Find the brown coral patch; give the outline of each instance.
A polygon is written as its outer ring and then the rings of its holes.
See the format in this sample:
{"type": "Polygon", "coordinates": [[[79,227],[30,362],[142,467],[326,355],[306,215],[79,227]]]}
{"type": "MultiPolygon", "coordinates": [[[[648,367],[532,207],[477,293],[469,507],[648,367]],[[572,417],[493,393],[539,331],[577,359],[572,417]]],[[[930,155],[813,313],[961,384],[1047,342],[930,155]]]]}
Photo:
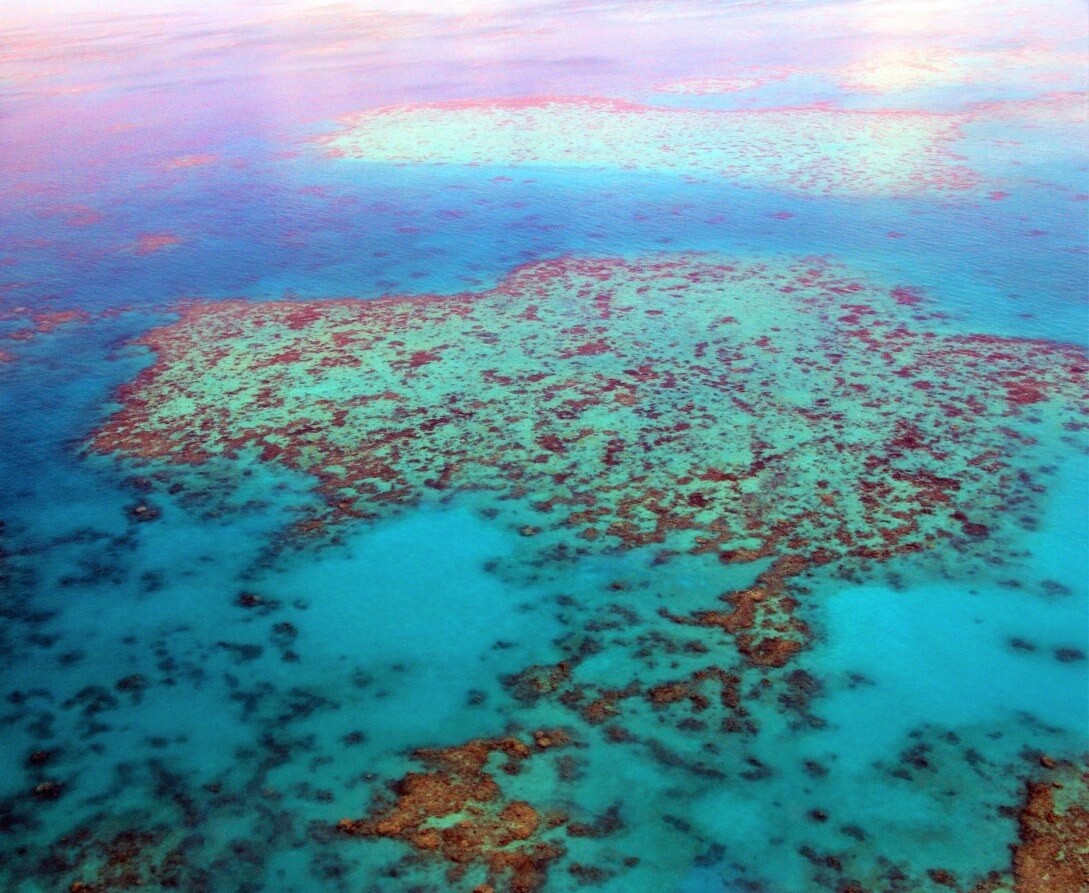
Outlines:
{"type": "Polygon", "coordinates": [[[775,561],[769,569],[760,575],[752,587],[727,593],[719,597],[733,608],[729,611],[711,610],[698,611],[686,617],[674,615],[665,609],[660,609],[659,615],[676,624],[718,628],[733,636],[739,653],[758,666],[781,667],[800,649],[807,633],[806,625],[792,616],[798,602],[787,594],[788,581],[808,569],[808,562],[799,555],[785,555],[775,561]]]}
{"type": "Polygon", "coordinates": [[[1019,820],[1020,843],[1014,850],[1013,864],[1017,893],[1083,893],[1089,889],[1089,773],[1064,764],[1055,782],[1029,781],[1019,820]]]}
{"type": "Polygon", "coordinates": [[[518,774],[523,761],[545,750],[563,746],[570,740],[564,730],[537,730],[530,745],[517,738],[477,739],[455,747],[417,750],[413,756],[427,767],[427,772],[410,772],[392,785],[394,800],[377,804],[367,816],[358,820],[341,820],[337,826],[341,832],[355,837],[401,839],[419,852],[449,862],[448,875],[452,881],[461,878],[470,866],[483,866],[488,873],[488,883],[496,889],[506,889],[514,893],[532,893],[543,886],[550,865],[566,852],[561,844],[544,839],[544,835],[567,821],[561,816],[543,816],[533,805],[523,800],[506,797],[495,773],[518,774]]]}

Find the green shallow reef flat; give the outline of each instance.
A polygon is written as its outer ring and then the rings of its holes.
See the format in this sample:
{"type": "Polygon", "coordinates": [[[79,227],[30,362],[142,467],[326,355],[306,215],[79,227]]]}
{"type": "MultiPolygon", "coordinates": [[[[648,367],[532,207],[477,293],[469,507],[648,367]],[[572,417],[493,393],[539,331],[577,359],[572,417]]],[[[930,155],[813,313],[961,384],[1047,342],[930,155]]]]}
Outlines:
{"type": "MultiPolygon", "coordinates": [[[[629,259],[569,257],[522,266],[488,292],[370,300],[187,303],[177,320],[142,337],[154,361],[118,394],[119,407],[90,439],[88,449],[136,463],[158,485],[216,496],[222,463],[269,464],[307,475],[317,496],[278,540],[279,553],[342,548],[362,530],[447,506],[507,532],[512,543],[485,571],[524,593],[532,586],[554,617],[551,658],[504,673],[492,734],[465,740],[421,740],[408,771],[328,832],[348,846],[370,847],[399,880],[442,872],[458,888],[530,890],[575,882],[701,889],[701,870],[734,875],[739,889],[762,889],[761,869],[776,889],[1006,889],[1024,874],[1031,834],[1013,855],[1024,763],[1039,745],[1074,758],[1086,707],[1074,698],[1059,725],[1033,720],[1031,703],[1006,716],[1001,693],[959,712],[953,729],[929,700],[865,763],[849,759],[852,743],[880,729],[823,719],[813,700],[829,685],[861,690],[876,682],[829,657],[825,603],[850,584],[868,584],[875,605],[894,605],[902,588],[946,586],[933,603],[934,642],[954,637],[967,666],[995,656],[973,628],[990,611],[1005,622],[1031,600],[1059,599],[1062,581],[1029,578],[1019,540],[1046,523],[1049,485],[1089,438],[1086,353],[1078,347],[961,332],[916,289],[868,280],[826,259],[672,254],[629,259]],[[1015,746],[995,732],[998,722],[1024,726],[1015,746]],[[970,607],[956,607],[955,588],[975,587],[970,607]],[[963,847],[957,827],[983,843],[963,847]]],[[[397,634],[424,641],[473,607],[430,596],[419,611],[398,613],[397,634]]],[[[883,622],[877,606],[845,638],[865,644],[883,622]]],[[[1085,661],[1059,640],[1048,666],[1085,661]]],[[[1048,846],[1070,829],[1060,821],[1049,824],[1048,846]]],[[[886,663],[909,665],[913,657],[890,650],[886,663]]],[[[1048,756],[1051,771],[1074,771],[1048,756]]],[[[1077,688],[1071,672],[1056,683],[1077,688]]]]}

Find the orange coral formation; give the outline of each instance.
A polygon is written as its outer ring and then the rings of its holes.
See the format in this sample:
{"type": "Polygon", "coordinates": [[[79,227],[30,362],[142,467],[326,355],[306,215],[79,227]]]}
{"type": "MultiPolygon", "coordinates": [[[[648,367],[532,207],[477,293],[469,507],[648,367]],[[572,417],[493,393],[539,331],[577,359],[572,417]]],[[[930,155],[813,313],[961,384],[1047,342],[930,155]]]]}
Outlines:
{"type": "Polygon", "coordinates": [[[1064,765],[1057,781],[1049,782],[1034,781],[1027,785],[1026,800],[1019,817],[1020,844],[1015,848],[1013,862],[1017,893],[1085,893],[1089,888],[1089,771],[1064,765]]]}
{"type": "Polygon", "coordinates": [[[395,801],[378,807],[364,819],[339,821],[339,830],[352,836],[369,838],[382,837],[404,841],[422,853],[430,853],[450,863],[448,875],[452,881],[461,878],[470,866],[483,865],[488,873],[490,889],[501,883],[513,893],[531,893],[543,886],[549,865],[565,853],[561,844],[543,839],[543,834],[565,823],[565,817],[553,815],[543,816],[525,800],[507,799],[487,764],[494,757],[506,758],[498,770],[513,775],[520,771],[522,761],[544,750],[565,745],[569,737],[561,730],[534,731],[532,746],[516,738],[478,739],[451,748],[418,750],[414,755],[430,771],[409,773],[394,784],[395,801]],[[456,816],[454,823],[438,821],[456,816]]]}

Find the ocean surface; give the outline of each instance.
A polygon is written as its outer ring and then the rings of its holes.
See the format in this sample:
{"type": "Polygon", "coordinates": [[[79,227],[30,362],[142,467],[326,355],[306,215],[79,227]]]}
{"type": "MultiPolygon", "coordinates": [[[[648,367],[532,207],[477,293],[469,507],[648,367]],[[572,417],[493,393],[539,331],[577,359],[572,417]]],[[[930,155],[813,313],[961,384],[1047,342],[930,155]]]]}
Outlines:
{"type": "Polygon", "coordinates": [[[0,891],[375,891],[664,891],[754,893],[1089,891],[1089,15],[1077,0],[733,0],[303,3],[0,5],[0,891]]]}

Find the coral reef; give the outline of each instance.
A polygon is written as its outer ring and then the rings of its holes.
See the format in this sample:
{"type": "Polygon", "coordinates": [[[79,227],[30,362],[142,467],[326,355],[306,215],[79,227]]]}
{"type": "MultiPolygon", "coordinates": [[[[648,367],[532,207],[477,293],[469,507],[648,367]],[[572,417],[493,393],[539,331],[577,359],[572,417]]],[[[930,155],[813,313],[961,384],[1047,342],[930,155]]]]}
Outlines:
{"type": "Polygon", "coordinates": [[[490,890],[498,883],[514,893],[531,893],[544,885],[549,865],[565,853],[562,844],[546,834],[566,824],[566,817],[558,814],[541,815],[530,803],[505,796],[495,774],[516,775],[523,761],[545,750],[561,746],[568,740],[561,730],[534,732],[532,745],[514,737],[471,741],[463,745],[434,750],[419,750],[414,755],[429,771],[409,773],[393,785],[394,802],[373,808],[371,814],[361,820],[342,820],[337,827],[344,834],[368,838],[382,837],[403,840],[418,851],[451,862],[447,877],[452,881],[458,881],[473,864],[486,866],[490,890]],[[500,760],[499,768],[488,771],[489,761],[500,760]]]}
{"type": "Polygon", "coordinates": [[[1089,889],[1089,770],[1070,764],[1057,765],[1045,757],[1044,763],[1052,769],[1053,778],[1027,782],[1025,800],[1019,816],[1020,843],[1014,850],[1014,869],[1017,893],[1075,893],[1089,889]]]}
{"type": "Polygon", "coordinates": [[[957,191],[972,187],[978,178],[950,152],[961,122],[956,116],[930,112],[836,109],[817,103],[803,107],[724,111],[661,107],[596,97],[543,97],[526,99],[465,101],[389,107],[346,119],[344,129],[323,139],[332,155],[377,162],[610,167],[726,180],[805,193],[844,195],[905,195],[957,191]]]}
{"type": "MultiPolygon", "coordinates": [[[[673,254],[636,260],[567,258],[523,266],[489,292],[360,300],[191,303],[178,321],[144,336],[155,361],[118,394],[120,407],[91,438],[91,449],[141,462],[159,479],[230,461],[275,463],[311,476],[323,506],[293,525],[287,543],[318,542],[348,525],[391,517],[410,507],[463,494],[518,544],[501,571],[525,582],[584,558],[643,553],[644,570],[556,602],[581,614],[554,663],[527,666],[503,680],[517,710],[565,710],[577,740],[635,749],[663,769],[722,784],[721,750],[757,735],[766,706],[795,727],[821,727],[809,706],[822,682],[796,663],[814,637],[803,611],[816,575],[856,579],[896,558],[1007,562],[1019,532],[1035,523],[1058,450],[1083,450],[1089,421],[1084,350],[1059,343],[965,334],[928,308],[921,290],[862,279],[823,259],[761,260],[673,254]],[[700,586],[687,593],[659,569],[671,562],[701,562],[700,586]]],[[[363,818],[339,823],[344,834],[408,843],[417,858],[446,864],[449,880],[534,891],[566,853],[559,829],[566,821],[532,798],[509,793],[498,778],[565,738],[545,732],[529,744],[510,736],[414,753],[426,771],[407,773],[363,818]]],[[[814,876],[841,876],[848,856],[812,852],[814,876]]],[[[766,779],[775,771],[760,760],[743,757],[742,781],[766,779]]],[[[587,883],[609,869],[574,861],[567,867],[587,883]]],[[[580,770],[570,760],[556,766],[567,780],[580,770]]],[[[828,820],[823,805],[807,814],[815,825],[828,820]]],[[[260,597],[242,595],[239,605],[260,608],[260,597]]],[[[224,641],[239,661],[253,657],[224,641]]],[[[909,753],[902,775],[920,762],[909,753]]]]}
{"type": "Polygon", "coordinates": [[[915,289],[878,287],[817,259],[772,263],[683,256],[635,261],[567,258],[523,267],[489,293],[360,301],[191,304],[179,322],[145,336],[157,360],[119,395],[123,407],[93,436],[94,449],[144,459],[195,464],[248,451],[315,476],[329,511],[299,525],[299,533],[318,532],[339,518],[375,518],[443,491],[480,490],[531,508],[536,523],[517,527],[546,560],[556,533],[585,553],[653,546],[663,562],[677,552],[712,555],[726,565],[772,560],[751,587],[721,594],[725,607],[682,613],[660,609],[667,622],[719,630],[755,665],[781,667],[804,645],[808,629],[796,616],[796,579],[831,563],[848,568],[949,543],[957,549],[1000,537],[1030,513],[1041,487],[1030,470],[1048,463],[1035,431],[1048,430],[1081,444],[1087,419],[1085,354],[1071,345],[951,333],[922,308],[915,289]]]}

